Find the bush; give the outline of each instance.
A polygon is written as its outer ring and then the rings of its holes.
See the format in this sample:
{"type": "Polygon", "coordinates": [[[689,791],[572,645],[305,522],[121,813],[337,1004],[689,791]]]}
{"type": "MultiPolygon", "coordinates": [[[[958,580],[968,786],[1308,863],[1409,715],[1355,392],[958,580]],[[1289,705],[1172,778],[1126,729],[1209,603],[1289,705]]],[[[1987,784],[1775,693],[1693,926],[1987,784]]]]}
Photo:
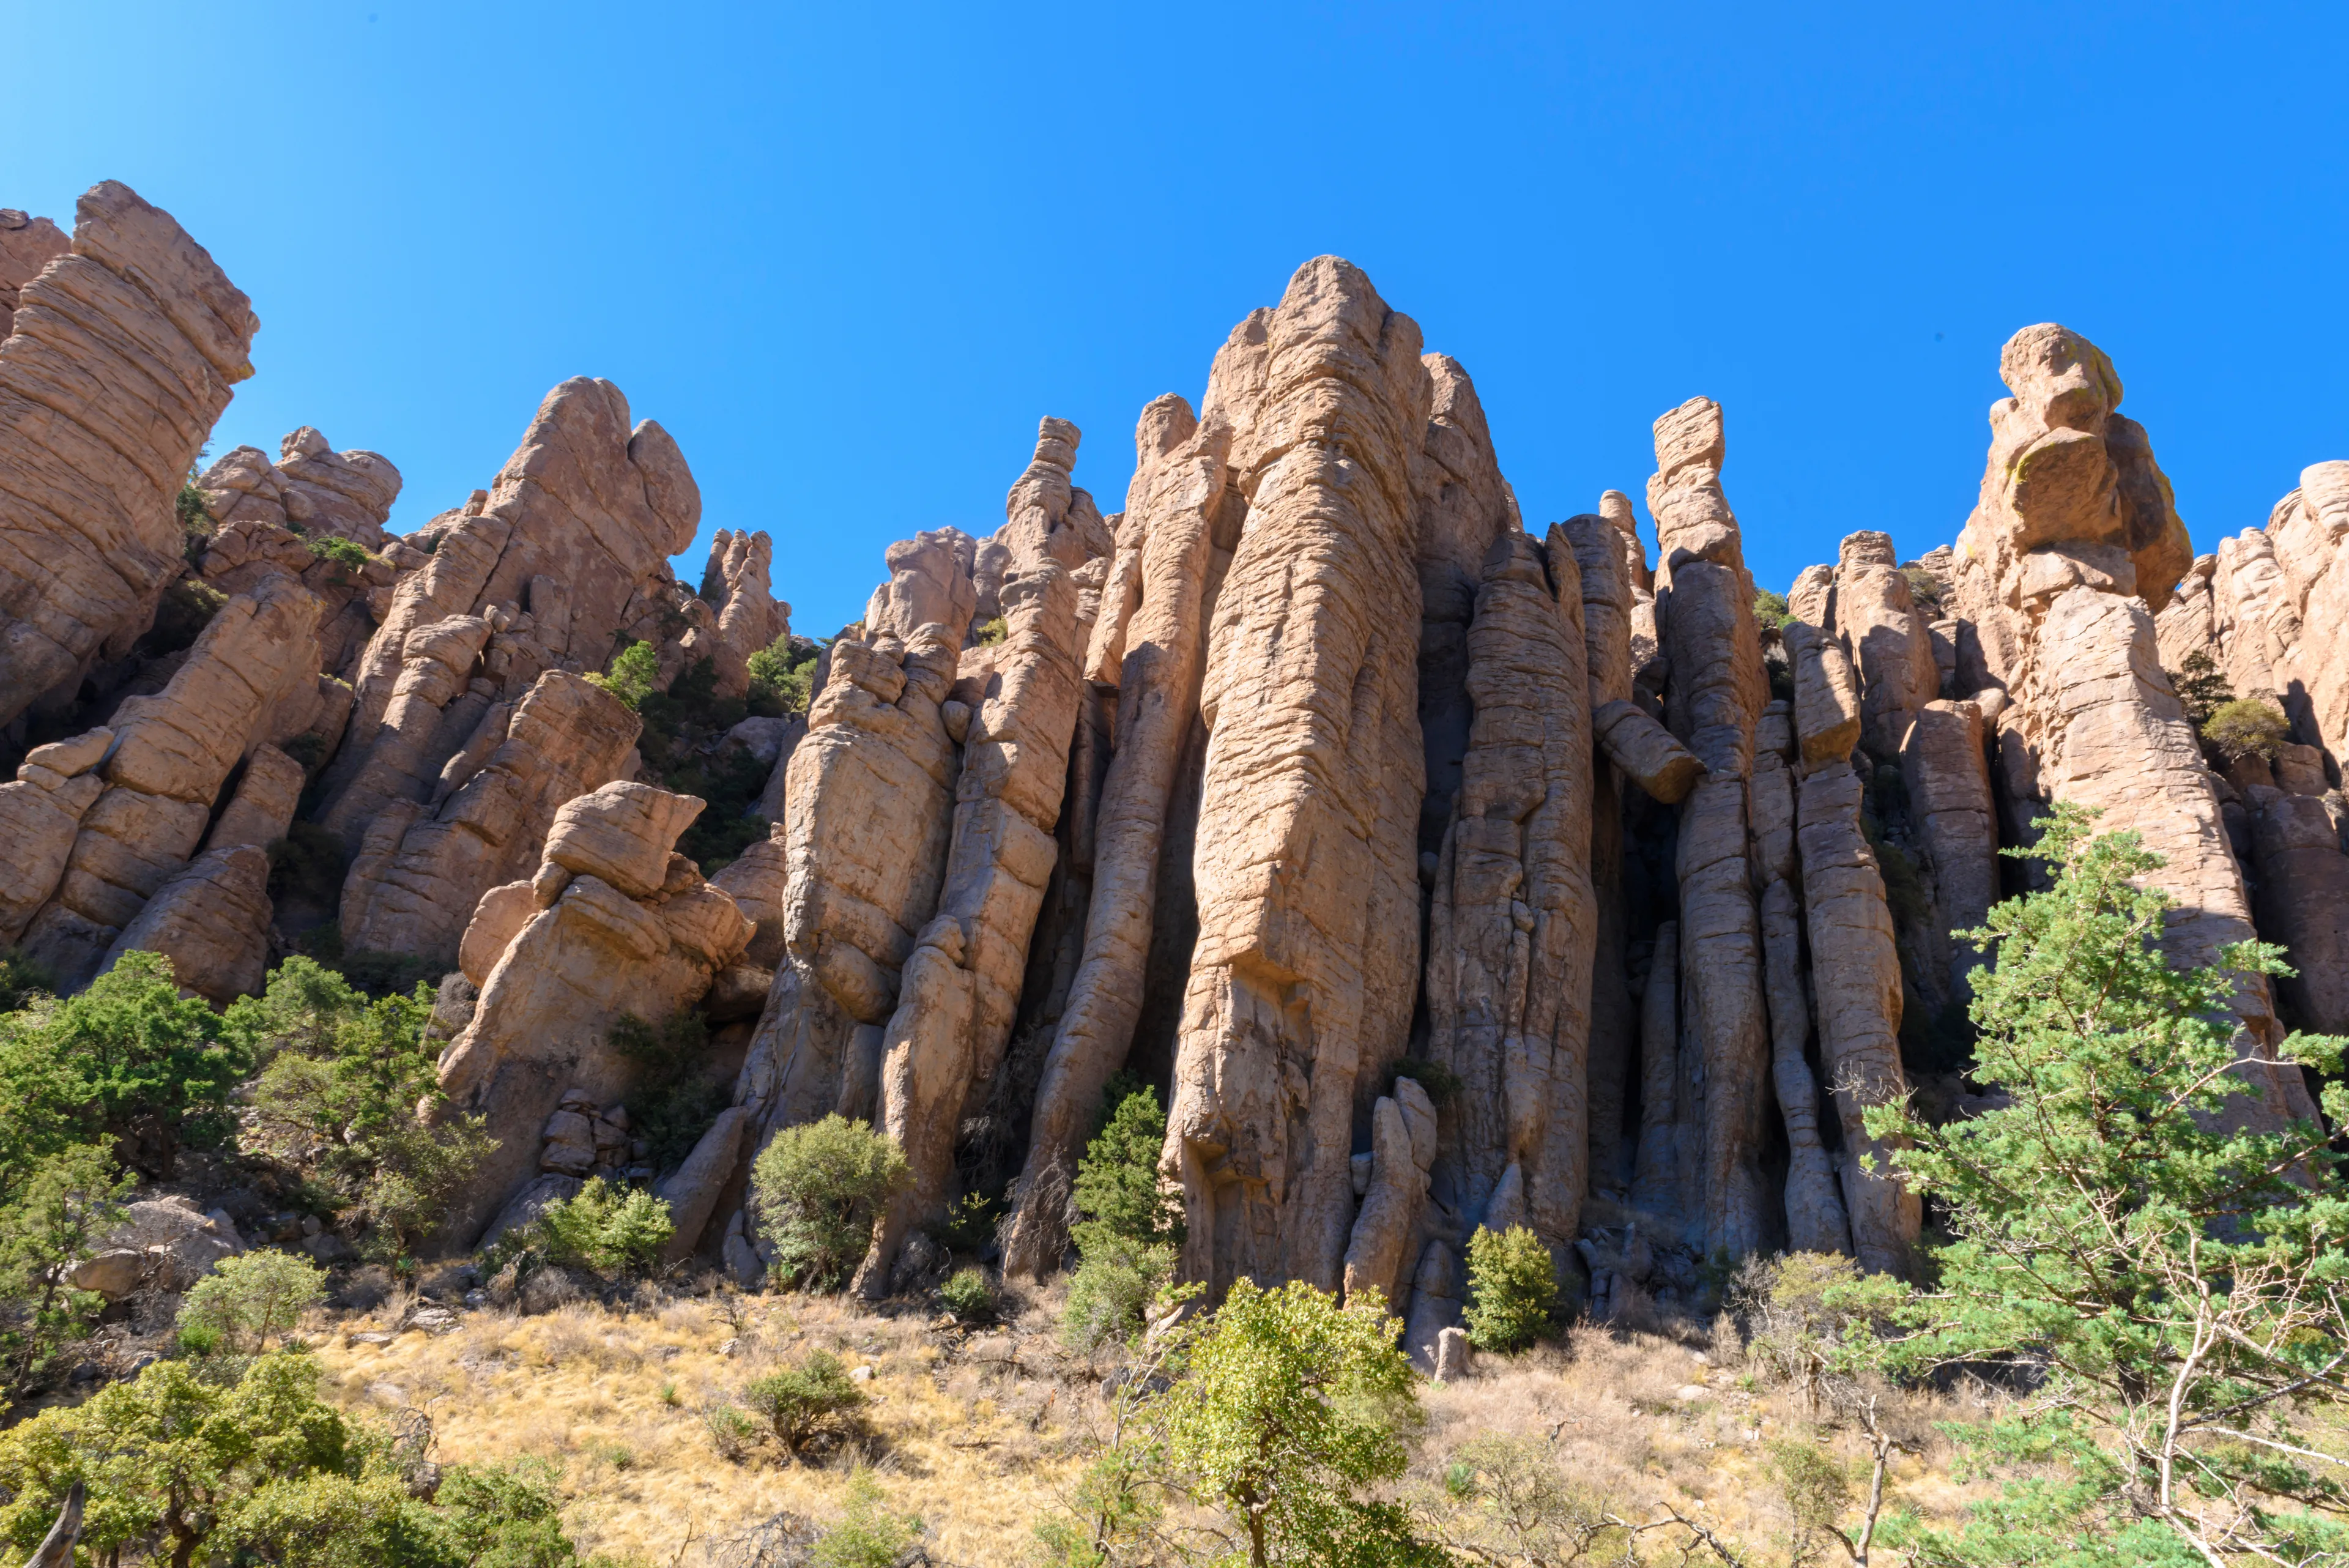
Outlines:
{"type": "Polygon", "coordinates": [[[1843,1289],[1859,1279],[1855,1261],[1834,1254],[1796,1252],[1779,1257],[1754,1256],[1743,1264],[1728,1284],[1727,1304],[1744,1328],[1747,1355],[1777,1380],[1801,1391],[1806,1406],[1814,1409],[1848,1334],[1866,1321],[1839,1303],[1843,1289]]]}
{"type": "Polygon", "coordinates": [[[368,551],[355,541],[334,535],[308,535],[303,540],[314,558],[329,561],[348,571],[362,571],[372,558],[368,551]]]}
{"type": "Polygon", "coordinates": [[[730,1085],[709,1080],[698,1071],[708,1055],[708,1024],[702,1014],[688,1010],[672,1014],[657,1028],[633,1013],[623,1013],[606,1034],[609,1045],[636,1066],[636,1084],[629,1096],[629,1131],[647,1145],[646,1163],[657,1171],[670,1169],[684,1159],[730,1100],[730,1085]]]}
{"type": "Polygon", "coordinates": [[[242,1076],[246,1059],[233,1043],[222,1040],[220,1022],[203,1001],[181,997],[167,961],[153,952],[127,952],[78,996],[0,1017],[0,1099],[11,1111],[0,1123],[0,1202],[35,1159],[79,1143],[111,1141],[124,1162],[152,1177],[169,1179],[182,1141],[206,1147],[230,1132],[229,1096],[242,1076]]]}
{"type": "Polygon", "coordinates": [[[2199,731],[2218,709],[2236,700],[2228,676],[2206,650],[2198,649],[2185,656],[2178,670],[2170,674],[2171,682],[2189,722],[2199,731]]]}
{"type": "Polygon", "coordinates": [[[821,1350],[811,1353],[799,1366],[752,1381],[742,1389],[742,1405],[768,1422],[777,1439],[794,1454],[821,1431],[852,1429],[868,1397],[835,1355],[821,1350]]]}
{"type": "Polygon", "coordinates": [[[644,699],[658,688],[658,663],[657,652],[648,641],[632,641],[614,656],[605,675],[587,675],[586,680],[608,691],[632,711],[637,711],[644,699]]]}
{"type": "Polygon", "coordinates": [[[822,1290],[836,1289],[856,1267],[870,1245],[873,1226],[883,1207],[912,1180],[909,1165],[895,1139],[834,1113],[819,1121],[780,1131],[755,1160],[752,1180],[761,1206],[761,1223],[777,1249],[777,1267],[803,1286],[822,1290]]]}
{"type": "Polygon", "coordinates": [[[979,625],[976,629],[975,642],[978,646],[994,646],[1002,643],[1008,636],[1008,621],[1004,617],[999,616],[979,625]]]}
{"type": "Polygon", "coordinates": [[[740,1459],[759,1436],[759,1428],[755,1420],[740,1407],[728,1401],[720,1400],[705,1405],[699,1412],[702,1423],[720,1456],[730,1460],[740,1459]]]}
{"type": "Polygon", "coordinates": [[[298,955],[273,971],[262,995],[235,1001],[222,1019],[222,1029],[245,1058],[264,1064],[252,1091],[247,1136],[254,1150],[301,1174],[321,1198],[337,1208],[356,1206],[370,1227],[368,1248],[388,1260],[406,1256],[446,1211],[448,1202],[494,1146],[479,1116],[428,1126],[415,1115],[419,1102],[439,1102],[436,1044],[424,1037],[433,997],[420,985],[409,994],[369,999],[342,974],[298,955]]]}
{"type": "Polygon", "coordinates": [[[814,1542],[806,1559],[809,1568],[894,1568],[922,1531],[919,1518],[897,1516],[886,1511],[883,1490],[862,1465],[852,1472],[841,1517],[814,1542]]]}
{"type": "Polygon", "coordinates": [[[938,1290],[941,1303],[958,1320],[967,1323],[981,1323],[993,1320],[999,1305],[996,1290],[984,1271],[975,1267],[966,1267],[954,1273],[938,1290]]]}
{"type": "Polygon", "coordinates": [[[1788,599],[1785,595],[1767,589],[1756,591],[1754,602],[1754,614],[1765,644],[1775,640],[1791,617],[1788,599]]]}
{"type": "Polygon", "coordinates": [[[1469,1287],[1464,1323],[1471,1341],[1479,1349],[1506,1354],[1526,1348],[1554,1324],[1558,1294],[1553,1262],[1546,1246],[1529,1228],[1515,1225],[1500,1234],[1480,1226],[1468,1244],[1469,1287]]]}
{"type": "Polygon", "coordinates": [[[23,955],[19,949],[0,949],[0,1014],[11,1013],[26,1007],[38,997],[52,994],[56,989],[55,977],[47,967],[23,955]]]}
{"type": "Polygon", "coordinates": [[[1130,1339],[1144,1328],[1147,1310],[1173,1276],[1185,1231],[1182,1205],[1160,1182],[1156,1161],[1164,1138],[1165,1119],[1154,1089],[1113,1083],[1107,1099],[1110,1114],[1079,1161],[1072,1196],[1080,1216],[1071,1231],[1080,1257],[1062,1316],[1062,1334],[1072,1345],[1088,1350],[1107,1341],[1130,1339]]]}
{"type": "Polygon", "coordinates": [[[1399,1326],[1380,1303],[1338,1303],[1334,1297],[1299,1281],[1268,1292],[1242,1278],[1189,1349],[1188,1365],[1162,1402],[1166,1463],[1183,1490],[1197,1502],[1223,1511],[1248,1540],[1254,1563],[1440,1562],[1412,1540],[1407,1516],[1398,1505],[1362,1499],[1361,1491],[1400,1478],[1409,1459],[1405,1437],[1418,1425],[1415,1375],[1399,1345],[1399,1326]]]}
{"type": "Polygon", "coordinates": [[[2254,754],[2272,763],[2291,738],[2290,720],[2271,704],[2253,699],[2239,699],[2220,704],[2201,728],[2201,738],[2229,762],[2237,762],[2254,754]]]}
{"type": "Polygon", "coordinates": [[[186,1293],[177,1320],[183,1335],[192,1329],[202,1338],[233,1354],[262,1354],[271,1335],[289,1335],[303,1312],[325,1301],[326,1273],[307,1260],[278,1251],[256,1251],[222,1261],[186,1293]]]}
{"type": "Polygon", "coordinates": [[[88,1333],[104,1303],[95,1293],[70,1288],[64,1279],[72,1267],[93,1254],[98,1239],[124,1219],[122,1201],[135,1179],[119,1172],[106,1149],[86,1145],[70,1147],[40,1159],[26,1175],[14,1201],[0,1215],[0,1353],[5,1353],[9,1393],[21,1397],[40,1377],[59,1348],[88,1333]]]}
{"type": "Polygon", "coordinates": [[[609,1187],[601,1177],[592,1177],[573,1198],[548,1204],[531,1226],[530,1243],[548,1263],[587,1270],[602,1277],[648,1273],[657,1266],[661,1251],[674,1236],[674,1224],[667,1205],[649,1192],[609,1187]]]}
{"type": "Polygon", "coordinates": [[[807,713],[811,703],[812,678],[818,655],[812,645],[801,649],[788,632],[770,647],[753,652],[747,660],[750,679],[750,705],[754,711],[764,710],[775,717],[807,713]]]}

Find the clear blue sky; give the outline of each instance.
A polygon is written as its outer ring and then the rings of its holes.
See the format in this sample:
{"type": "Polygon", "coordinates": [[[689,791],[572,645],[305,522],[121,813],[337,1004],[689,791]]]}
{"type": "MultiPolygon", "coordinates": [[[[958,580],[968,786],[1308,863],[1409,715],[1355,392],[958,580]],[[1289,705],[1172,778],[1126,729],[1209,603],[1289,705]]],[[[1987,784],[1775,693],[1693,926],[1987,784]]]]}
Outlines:
{"type": "Polygon", "coordinates": [[[264,328],[215,450],[308,424],[393,458],[408,479],[394,526],[409,528],[492,478],[545,389],[570,374],[606,375],[674,432],[695,468],[712,528],[766,528],[798,630],[824,633],[860,613],[886,541],[928,525],[990,532],[1043,413],[1084,429],[1078,476],[1111,511],[1121,505],[1136,411],[1162,390],[1196,396],[1223,335],[1312,254],[1347,254],[1475,377],[1529,522],[1589,510],[1604,487],[1641,493],[1654,415],[1700,391],[1727,405],[1730,494],[1758,578],[1778,587],[1856,527],[1887,527],[1908,555],[1953,538],[1975,496],[2001,341],[2025,323],[2060,319],[2112,353],[2200,549],[2263,518],[2307,462],[2349,456],[2349,110],[2343,7],[1702,6],[1474,7],[1465,5],[701,6],[471,4],[109,5],[11,5],[0,126],[0,202],[69,220],[79,190],[114,176],[175,213],[254,297],[264,328]]]}

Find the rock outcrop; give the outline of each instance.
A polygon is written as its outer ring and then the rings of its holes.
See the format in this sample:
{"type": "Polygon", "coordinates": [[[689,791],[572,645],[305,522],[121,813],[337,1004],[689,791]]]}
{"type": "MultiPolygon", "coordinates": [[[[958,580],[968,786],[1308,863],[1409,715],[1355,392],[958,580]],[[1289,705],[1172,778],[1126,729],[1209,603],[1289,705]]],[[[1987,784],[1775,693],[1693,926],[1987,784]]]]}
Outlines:
{"type": "Polygon", "coordinates": [[[627,400],[608,380],[570,379],[550,392],[493,486],[414,536],[431,559],[401,579],[357,671],[351,718],[342,751],[326,777],[329,801],[319,819],[356,852],[372,822],[395,803],[421,803],[495,703],[518,700],[543,670],[600,671],[626,636],[683,650],[686,639],[663,635],[663,622],[694,607],[708,623],[708,656],[715,657],[715,616],[707,604],[675,582],[666,557],[690,544],[700,518],[700,493],[673,439],[653,420],[631,424],[627,400]]]}
{"type": "MultiPolygon", "coordinates": [[[[727,895],[709,886],[672,846],[702,808],[702,802],[636,784],[615,783],[564,805],[548,836],[544,860],[524,888],[536,909],[503,945],[489,969],[471,1019],[438,1064],[447,1116],[481,1116],[497,1145],[454,1202],[438,1237],[442,1247],[470,1246],[516,1190],[538,1175],[544,1127],[571,1092],[601,1107],[624,1101],[636,1065],[608,1041],[623,1013],[657,1021],[693,1004],[749,942],[751,927],[727,895]]],[[[492,895],[481,912],[494,921],[511,919],[511,907],[492,895]]]]}
{"type": "Polygon", "coordinates": [[[1210,628],[1201,712],[1209,734],[1194,861],[1199,921],[1176,1055],[1164,1167],[1181,1187],[1188,1216],[1185,1272],[1218,1292],[1241,1274],[1339,1286],[1352,1215],[1350,1133],[1361,1076],[1403,1054],[1419,968],[1414,836],[1424,778],[1414,683],[1421,607],[1416,569],[1417,472],[1432,397],[1416,324],[1387,306],[1357,267],[1326,256],[1299,268],[1278,309],[1256,311],[1230,337],[1213,370],[1203,421],[1233,427],[1232,464],[1249,512],[1210,628]]]}
{"type": "Polygon", "coordinates": [[[242,445],[214,462],[194,483],[206,513],[222,528],[243,523],[267,524],[302,534],[347,539],[377,552],[391,543],[384,526],[403,483],[399,471],[382,455],[360,449],[336,452],[321,431],[305,425],[283,437],[279,457],[273,462],[261,449],[242,445]]]}
{"type": "MultiPolygon", "coordinates": [[[[0,341],[0,725],[50,694],[69,701],[89,665],[104,652],[119,657],[150,624],[160,591],[184,566],[184,535],[173,504],[191,464],[238,383],[253,373],[248,355],[258,323],[248,300],[178,223],[121,183],[105,181],[79,198],[71,247],[15,289],[9,335],[0,341]]],[[[27,223],[7,248],[15,272],[49,242],[27,223]]]]}
{"type": "Polygon", "coordinates": [[[1684,1029],[1694,1044],[1701,1074],[1682,1074],[1682,1089],[1702,1085],[1702,1106],[1681,1106],[1681,1116],[1700,1147],[1681,1151],[1684,1168],[1695,1170],[1694,1212],[1705,1250],[1742,1257],[1761,1246],[1768,1220],[1760,1165],[1767,1100],[1763,1091],[1770,1057],[1758,912],[1747,858],[1746,777],[1751,769],[1754,727],[1768,697],[1750,577],[1744,567],[1737,524],[1718,480],[1725,445],[1719,405],[1696,398],[1658,419],[1654,428],[1658,471],[1647,486],[1664,563],[1657,592],[1657,622],[1670,671],[1664,701],[1672,729],[1706,769],[1682,804],[1678,846],[1684,1029]]]}

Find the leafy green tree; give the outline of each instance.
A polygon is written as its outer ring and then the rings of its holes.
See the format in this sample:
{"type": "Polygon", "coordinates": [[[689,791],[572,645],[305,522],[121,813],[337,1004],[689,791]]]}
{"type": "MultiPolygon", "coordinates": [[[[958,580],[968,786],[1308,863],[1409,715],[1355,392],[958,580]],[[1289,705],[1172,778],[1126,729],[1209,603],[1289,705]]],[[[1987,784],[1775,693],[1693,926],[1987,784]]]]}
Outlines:
{"type": "Polygon", "coordinates": [[[209,1143],[230,1129],[229,1096],[245,1069],[243,1053],[222,1036],[219,1021],[204,1002],[181,996],[166,960],[152,952],[130,951],[73,999],[37,1003],[0,1020],[0,1095],[5,1095],[14,1125],[0,1136],[0,1184],[30,1169],[30,1160],[76,1143],[112,1139],[123,1161],[151,1177],[169,1178],[181,1142],[209,1143]]]}
{"type": "Polygon", "coordinates": [[[353,1430],[341,1416],[316,1397],[317,1368],[305,1355],[282,1354],[257,1358],[233,1386],[207,1379],[181,1361],[158,1361],[131,1381],[109,1385],[81,1405],[47,1410],[0,1436],[0,1537],[21,1550],[37,1543],[74,1480],[88,1486],[81,1546],[95,1561],[148,1538],[160,1541],[160,1555],[177,1568],[191,1568],[223,1522],[265,1482],[323,1471],[352,1473],[361,1461],[353,1430]]]}
{"type": "Polygon", "coordinates": [[[1156,1170],[1166,1119],[1153,1088],[1113,1084],[1107,1098],[1110,1113],[1079,1164],[1072,1194],[1081,1218],[1071,1229],[1079,1257],[1063,1314],[1063,1334],[1083,1349],[1141,1333],[1148,1306],[1172,1279],[1185,1231],[1181,1201],[1163,1188],[1156,1170]]]}
{"type": "Polygon", "coordinates": [[[246,1059],[262,1064],[246,1134],[254,1150],[299,1171],[337,1206],[357,1205],[370,1222],[369,1251],[390,1259],[404,1258],[445,1212],[448,1202],[493,1147],[481,1118],[451,1117],[430,1125],[418,1117],[419,1106],[439,1104],[436,1047],[424,1036],[433,1001],[429,989],[370,999],[337,972],[297,955],[273,971],[262,995],[234,1002],[222,1021],[222,1032],[246,1059]]]}
{"type": "Polygon", "coordinates": [[[761,1203],[761,1223],[777,1249],[777,1268],[806,1288],[835,1290],[856,1267],[870,1245],[873,1225],[883,1206],[911,1181],[910,1167],[895,1141],[860,1120],[852,1121],[836,1114],[778,1132],[754,1162],[752,1183],[761,1203]]]}
{"type": "MultiPolygon", "coordinates": [[[[2247,1059],[2230,1003],[2248,977],[2286,973],[2279,947],[2251,941],[2228,946],[2211,969],[2173,968],[2159,949],[2171,901],[2143,880],[2162,863],[2128,833],[2091,837],[2092,814],[2060,806],[2032,852],[2055,869],[2050,889],[1997,906],[1973,940],[1998,942],[1996,967],[1976,974],[1979,1076],[2002,1087],[2006,1104],[1971,1118],[1934,1126],[1901,1104],[1869,1110],[1870,1131],[1905,1147],[1893,1157],[1900,1177],[1943,1205],[1956,1240],[1933,1251],[1933,1286],[1913,1294],[1880,1280],[1847,1288],[1892,1320],[1888,1340],[1853,1343],[1899,1375],[1999,1362],[2027,1371],[2032,1389],[2002,1418],[1964,1433],[1962,1475],[2009,1472],[2004,1491],[1955,1532],[1904,1526],[1907,1548],[1917,1563],[2312,1562],[2349,1549],[2349,1208],[2324,1129],[2312,1122],[2277,1127],[2245,1081],[2263,1069],[2247,1059]]],[[[2282,1054],[2337,1075],[2343,1042],[2292,1035],[2282,1054]]],[[[2333,1081],[2323,1102],[2335,1127],[2349,1116],[2349,1090],[2333,1081]]]]}
{"type": "Polygon", "coordinates": [[[2179,670],[2170,675],[2172,685],[2188,718],[2199,732],[2219,708],[2236,700],[2227,674],[2207,651],[2198,649],[2183,657],[2179,670]]]}
{"type": "Polygon", "coordinates": [[[326,1273],[306,1259],[274,1250],[261,1250],[223,1260],[185,1293],[177,1320],[184,1340],[190,1333],[232,1354],[254,1355],[264,1352],[271,1336],[290,1334],[303,1313],[325,1301],[326,1273]]]}
{"type": "Polygon", "coordinates": [[[750,686],[750,706],[754,709],[771,709],[772,716],[806,713],[811,704],[812,676],[818,654],[814,649],[799,649],[788,633],[772,645],[750,654],[747,662],[750,686]]]}
{"type": "Polygon", "coordinates": [[[445,1469],[431,1502],[412,1494],[405,1455],[385,1433],[348,1419],[318,1396],[319,1370],[305,1354],[277,1352],[251,1360],[233,1384],[174,1360],[152,1364],[134,1380],[109,1385],[81,1405],[48,1409],[0,1436],[0,1540],[21,1552],[37,1543],[75,1481],[88,1489],[81,1546],[89,1563],[153,1560],[188,1568],[199,1563],[272,1563],[284,1568],[569,1568],[579,1553],[562,1531],[554,1470],[541,1463],[445,1469]]]}
{"type": "Polygon", "coordinates": [[[1464,1316],[1469,1338],[1478,1348],[1505,1354],[1526,1348],[1553,1325],[1557,1315],[1557,1288],[1551,1255],[1536,1233],[1525,1226],[1513,1226],[1500,1234],[1480,1226],[1468,1243],[1469,1295],[1464,1316]]]}
{"type": "Polygon", "coordinates": [[[121,1201],[135,1183],[101,1147],[73,1146],[36,1162],[6,1210],[0,1210],[0,1354],[5,1354],[9,1391],[19,1396],[35,1385],[59,1347],[88,1334],[104,1303],[96,1293],[73,1288],[67,1281],[71,1268],[92,1255],[99,1239],[126,1217],[121,1201]]]}
{"type": "Polygon", "coordinates": [[[591,1177],[572,1198],[547,1204],[530,1227],[530,1243],[548,1262],[584,1269],[605,1277],[648,1273],[657,1266],[661,1253],[674,1235],[674,1224],[667,1205],[649,1192],[610,1186],[600,1177],[591,1177]]]}
{"type": "Polygon", "coordinates": [[[1338,1304],[1334,1297],[1299,1281],[1268,1292],[1242,1279],[1190,1348],[1187,1368],[1163,1398],[1167,1463],[1195,1500],[1227,1513],[1243,1538],[1251,1565],[1441,1563],[1441,1552],[1414,1540],[1402,1508],[1362,1498],[1363,1490],[1401,1477],[1408,1460],[1405,1437],[1418,1422],[1414,1372],[1398,1345],[1401,1326],[1375,1303],[1338,1304]]]}
{"type": "Polygon", "coordinates": [[[1765,641],[1773,640],[1780,634],[1785,624],[1792,618],[1787,597],[1772,590],[1763,589],[1756,592],[1754,603],[1755,619],[1765,641]]]}
{"type": "Polygon", "coordinates": [[[613,658],[605,675],[589,674],[585,679],[608,691],[632,711],[638,709],[645,698],[659,689],[657,652],[648,641],[631,641],[613,658]]]}

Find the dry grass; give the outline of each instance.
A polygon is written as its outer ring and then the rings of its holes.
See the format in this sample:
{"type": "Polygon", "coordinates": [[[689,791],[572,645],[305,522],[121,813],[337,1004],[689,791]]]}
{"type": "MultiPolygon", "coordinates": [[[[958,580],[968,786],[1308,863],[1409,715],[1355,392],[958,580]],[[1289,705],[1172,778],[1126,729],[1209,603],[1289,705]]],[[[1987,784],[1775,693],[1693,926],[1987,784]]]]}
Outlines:
{"type": "Polygon", "coordinates": [[[476,1311],[456,1331],[436,1337],[410,1331],[385,1346],[349,1343],[349,1334],[398,1321],[398,1302],[371,1315],[326,1324],[318,1345],[331,1394],[347,1407],[382,1418],[411,1406],[430,1415],[443,1463],[545,1459],[562,1465],[566,1522],[585,1551],[662,1564],[705,1561],[706,1550],[785,1510],[823,1521],[837,1511],[854,1462],[870,1462],[894,1510],[923,1518],[934,1556],[961,1565],[1014,1564],[1029,1558],[1029,1525],[1083,1464],[1063,1414],[1092,1395],[1048,1348],[1049,1316],[1033,1309],[1001,1333],[966,1342],[917,1318],[871,1316],[838,1299],[789,1295],[739,1300],[684,1299],[629,1311],[578,1303],[536,1317],[476,1311]],[[720,1457],[701,1417],[705,1407],[733,1398],[744,1384],[821,1347],[873,1371],[866,1439],[795,1461],[767,1440],[734,1462],[720,1457]]]}
{"type": "MultiPolygon", "coordinates": [[[[978,1568],[1031,1562],[1031,1525],[1068,1492],[1105,1428],[1099,1366],[1068,1355],[1052,1337],[1057,1293],[1015,1303],[1001,1327],[969,1335],[918,1315],[874,1315],[839,1297],[647,1297],[632,1309],[576,1303],[537,1315],[477,1311],[444,1336],[410,1332],[382,1346],[350,1343],[350,1334],[399,1322],[406,1302],[321,1324],[318,1342],[330,1391],[347,1407],[379,1417],[413,1407],[430,1415],[443,1462],[492,1462],[535,1456],[562,1465],[567,1523],[585,1551],[667,1568],[709,1563],[715,1549],[782,1511],[825,1521],[838,1510],[853,1463],[871,1463],[894,1510],[924,1519],[934,1561],[978,1568]],[[721,1456],[701,1415],[752,1380],[821,1348],[873,1370],[866,1438],[795,1460],[767,1440],[732,1461],[721,1456]]],[[[1503,1433],[1542,1445],[1569,1478],[1628,1520],[1659,1519],[1667,1504],[1744,1542],[1756,1563],[1781,1560],[1792,1524],[1768,1471],[1767,1445],[1792,1437],[1818,1442],[1856,1466],[1867,1452],[1855,1425],[1809,1411],[1795,1394],[1756,1378],[1725,1324],[1714,1334],[1682,1324],[1672,1334],[1583,1324],[1568,1344],[1511,1358],[1484,1357],[1469,1380],[1424,1389],[1426,1418],[1407,1485],[1438,1489],[1455,1451],[1474,1438],[1503,1433]]],[[[1935,1421],[1982,1414],[1978,1399],[1888,1390],[1879,1393],[1883,1423],[1914,1447],[1892,1466],[1891,1501],[1944,1521],[1982,1491],[1953,1485],[1935,1421]]]]}
{"type": "MultiPolygon", "coordinates": [[[[1565,1348],[1546,1346],[1519,1357],[1480,1357],[1474,1376],[1424,1392],[1428,1421],[1413,1464],[1413,1480],[1437,1486],[1456,1450],[1472,1439],[1497,1433],[1544,1446],[1571,1481],[1594,1492],[1612,1513],[1637,1522],[1662,1518],[1667,1506],[1742,1542],[1764,1563],[1783,1552],[1794,1526],[1767,1464],[1769,1444],[1791,1438],[1817,1442],[1865,1478],[1868,1449],[1857,1423],[1809,1409],[1792,1389],[1772,1386],[1748,1369],[1734,1332],[1724,1324],[1712,1334],[1684,1329],[1679,1336],[1593,1324],[1578,1326],[1565,1348]]],[[[1881,1424],[1909,1446],[1889,1467],[1887,1511],[1905,1507],[1935,1522],[1954,1522],[1961,1508],[1988,1489],[1958,1487],[1948,1479],[1948,1445],[1934,1423],[1983,1414],[1978,1400],[1889,1388],[1875,1390],[1881,1424]]]]}

